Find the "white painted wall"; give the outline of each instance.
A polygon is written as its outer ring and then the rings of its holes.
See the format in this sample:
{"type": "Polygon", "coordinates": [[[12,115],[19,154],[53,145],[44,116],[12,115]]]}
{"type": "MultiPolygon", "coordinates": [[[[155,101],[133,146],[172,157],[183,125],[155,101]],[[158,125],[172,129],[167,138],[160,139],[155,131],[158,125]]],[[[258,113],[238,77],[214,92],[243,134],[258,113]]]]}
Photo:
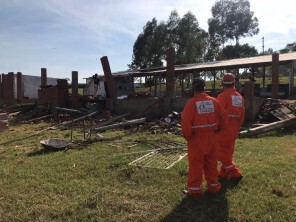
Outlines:
{"type": "MultiPolygon", "coordinates": [[[[38,90],[40,89],[41,81],[41,77],[37,76],[34,76],[22,75],[23,89],[23,96],[32,99],[38,99],[38,90]]],[[[47,81],[47,85],[53,85],[53,86],[57,85],[57,79],[55,78],[49,78],[48,76],[47,81]]],[[[15,84],[15,89],[17,89],[17,87],[15,84]]],[[[18,93],[15,93],[15,97],[17,94],[18,93]]],[[[16,80],[15,83],[16,85],[16,80]]]]}

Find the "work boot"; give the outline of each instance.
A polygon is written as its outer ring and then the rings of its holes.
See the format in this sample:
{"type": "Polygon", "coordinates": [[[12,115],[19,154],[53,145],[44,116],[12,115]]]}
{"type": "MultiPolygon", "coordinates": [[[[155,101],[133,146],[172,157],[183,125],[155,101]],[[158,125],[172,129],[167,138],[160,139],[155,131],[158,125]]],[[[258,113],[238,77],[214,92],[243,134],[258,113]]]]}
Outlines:
{"type": "Polygon", "coordinates": [[[183,190],[183,192],[182,190],[183,194],[190,196],[196,197],[200,197],[203,196],[203,192],[202,191],[191,193],[190,194],[188,190],[183,190]]]}
{"type": "Polygon", "coordinates": [[[227,173],[224,167],[221,167],[219,173],[218,172],[218,177],[221,179],[229,179],[229,173],[227,173]]]}
{"type": "Polygon", "coordinates": [[[229,172],[229,179],[232,180],[238,180],[238,181],[242,179],[243,177],[241,173],[238,168],[235,168],[233,171],[229,172]]]}
{"type": "Polygon", "coordinates": [[[212,183],[207,185],[207,188],[210,193],[216,193],[220,192],[221,188],[221,184],[218,182],[214,183],[212,183]]]}

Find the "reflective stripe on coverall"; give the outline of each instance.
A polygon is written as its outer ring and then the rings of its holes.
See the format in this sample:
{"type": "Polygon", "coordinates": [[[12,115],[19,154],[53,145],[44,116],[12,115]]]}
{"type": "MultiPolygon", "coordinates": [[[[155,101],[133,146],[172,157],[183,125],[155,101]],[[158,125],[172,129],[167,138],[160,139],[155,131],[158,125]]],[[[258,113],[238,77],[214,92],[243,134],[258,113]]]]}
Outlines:
{"type": "Polygon", "coordinates": [[[227,119],[227,113],[221,106],[216,99],[204,93],[194,95],[196,96],[189,100],[182,112],[182,118],[181,123],[183,135],[188,142],[188,153],[189,169],[187,186],[188,184],[188,193],[192,195],[202,193],[202,179],[203,171],[207,184],[208,190],[213,192],[218,191],[222,188],[218,181],[217,158],[215,142],[216,135],[213,130],[219,130],[225,127],[227,119]]]}
{"type": "Polygon", "coordinates": [[[221,105],[227,112],[229,117],[227,126],[226,126],[224,131],[219,134],[217,139],[218,155],[218,159],[222,164],[221,169],[218,176],[225,177],[233,177],[233,178],[242,176],[239,170],[235,165],[235,162],[233,161],[233,157],[235,146],[235,141],[238,135],[240,128],[244,121],[245,109],[245,103],[243,97],[233,88],[225,88],[223,92],[217,97],[217,99],[221,105]]]}

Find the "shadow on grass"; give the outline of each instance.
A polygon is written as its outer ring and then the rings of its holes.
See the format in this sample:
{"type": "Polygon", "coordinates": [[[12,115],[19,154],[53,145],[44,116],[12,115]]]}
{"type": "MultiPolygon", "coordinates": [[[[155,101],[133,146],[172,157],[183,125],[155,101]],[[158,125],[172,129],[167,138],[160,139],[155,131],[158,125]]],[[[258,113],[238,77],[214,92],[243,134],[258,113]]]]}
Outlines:
{"type": "Polygon", "coordinates": [[[174,208],[171,213],[166,216],[161,222],[189,222],[194,221],[209,222],[207,221],[216,222],[224,222],[229,221],[228,210],[228,201],[226,197],[226,193],[228,189],[231,189],[238,185],[239,181],[221,181],[222,189],[218,194],[212,194],[206,191],[202,197],[195,197],[185,196],[179,205],[174,208]]]}
{"type": "Polygon", "coordinates": [[[32,157],[36,156],[49,154],[54,152],[58,152],[65,151],[65,149],[60,150],[44,149],[39,149],[41,150],[34,151],[27,154],[28,157],[32,157]]]}
{"type": "Polygon", "coordinates": [[[12,140],[0,143],[0,145],[4,146],[7,145],[17,142],[27,139],[37,136],[39,135],[37,134],[30,134],[32,135],[25,136],[21,138],[19,138],[12,140]]]}

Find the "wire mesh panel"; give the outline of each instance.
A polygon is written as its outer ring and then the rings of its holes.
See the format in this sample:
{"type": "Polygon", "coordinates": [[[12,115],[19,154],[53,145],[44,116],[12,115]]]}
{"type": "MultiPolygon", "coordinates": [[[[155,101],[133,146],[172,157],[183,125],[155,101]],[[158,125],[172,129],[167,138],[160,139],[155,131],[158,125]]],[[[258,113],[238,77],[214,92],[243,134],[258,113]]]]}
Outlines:
{"type": "Polygon", "coordinates": [[[185,148],[179,149],[171,149],[168,148],[164,149],[158,149],[147,154],[135,160],[128,164],[131,165],[145,167],[155,168],[162,169],[168,169],[175,165],[175,164],[181,160],[187,155],[187,151],[185,148]]]}

